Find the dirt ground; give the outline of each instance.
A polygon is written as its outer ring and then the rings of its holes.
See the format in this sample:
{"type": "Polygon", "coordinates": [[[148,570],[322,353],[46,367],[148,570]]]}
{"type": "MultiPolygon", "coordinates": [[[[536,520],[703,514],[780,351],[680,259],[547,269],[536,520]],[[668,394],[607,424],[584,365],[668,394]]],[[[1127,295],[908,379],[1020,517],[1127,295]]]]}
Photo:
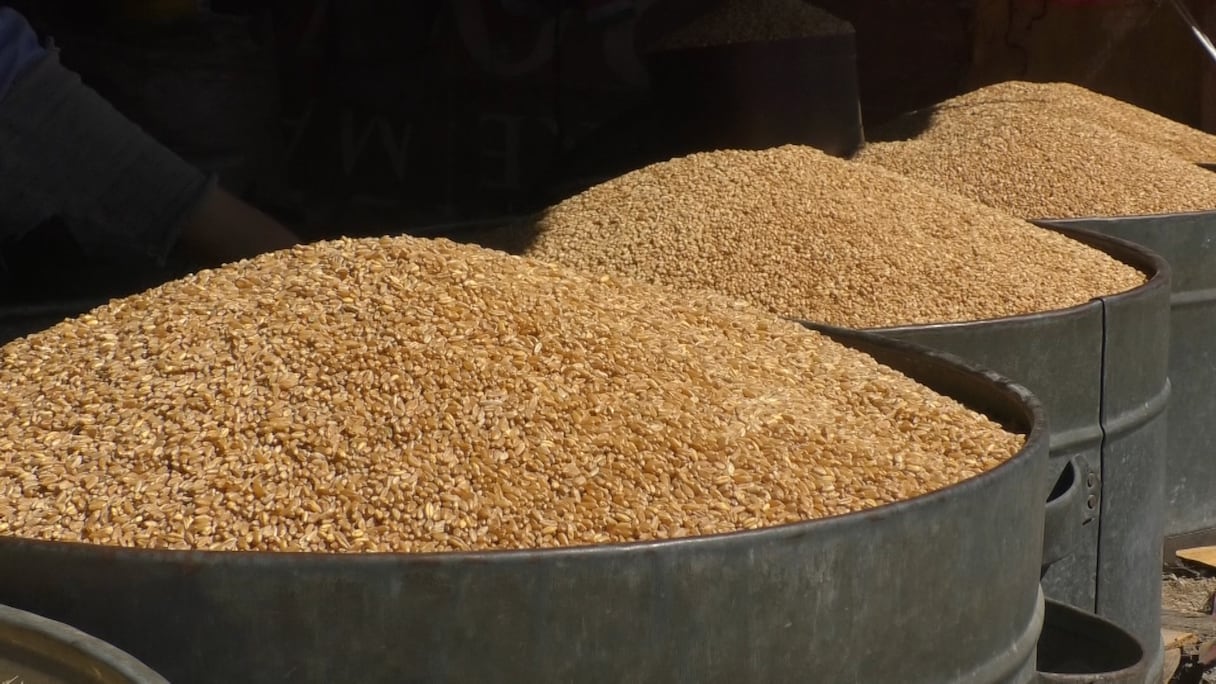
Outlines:
{"type": "Polygon", "coordinates": [[[1209,652],[1208,647],[1216,643],[1216,617],[1213,617],[1212,597],[1216,590],[1216,571],[1178,568],[1164,572],[1162,588],[1162,624],[1167,648],[1166,669],[1164,681],[1168,684],[1216,684],[1216,668],[1210,668],[1199,660],[1209,652]],[[1171,659],[1171,651],[1176,652],[1171,659]]]}
{"type": "MultiPolygon", "coordinates": [[[[1202,613],[1212,594],[1216,589],[1216,576],[1204,576],[1198,573],[1193,575],[1184,571],[1178,572],[1167,572],[1163,578],[1162,608],[1168,610],[1195,613],[1202,613]]],[[[1213,627],[1216,631],[1216,619],[1213,619],[1213,627]]]]}

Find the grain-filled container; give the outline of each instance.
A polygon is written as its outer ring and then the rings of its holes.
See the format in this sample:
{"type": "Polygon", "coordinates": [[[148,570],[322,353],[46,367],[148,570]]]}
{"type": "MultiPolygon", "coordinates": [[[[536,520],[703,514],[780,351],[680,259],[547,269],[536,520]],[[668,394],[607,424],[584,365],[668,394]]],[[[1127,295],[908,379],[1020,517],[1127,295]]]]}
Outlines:
{"type": "Polygon", "coordinates": [[[314,244],[205,272],[108,306],[1,348],[0,601],[77,626],[124,649],[175,681],[355,681],[794,681],[812,672],[825,681],[1028,682],[1036,678],[1034,653],[1044,610],[1037,579],[1043,522],[1042,494],[1048,438],[1036,400],[1003,379],[890,341],[851,333],[829,338],[730,299],[682,294],[442,241],[387,239],[314,244]]]}
{"type": "Polygon", "coordinates": [[[1216,331],[1216,212],[1080,219],[1035,220],[1045,226],[1082,229],[1119,238],[1150,248],[1171,264],[1169,372],[1172,395],[1167,426],[1164,493],[1164,553],[1166,562],[1176,562],[1174,554],[1179,549],[1216,543],[1216,497],[1211,496],[1216,482],[1216,453],[1212,449],[1216,436],[1211,417],[1214,407],[1210,390],[1216,380],[1216,360],[1212,360],[1209,345],[1216,331]]]}
{"type": "Polygon", "coordinates": [[[1049,538],[1057,550],[1044,571],[1043,586],[1048,595],[1108,618],[1133,633],[1151,655],[1146,673],[1160,670],[1160,550],[1164,512],[1164,460],[1168,407],[1173,414],[1172,386],[1168,378],[1170,269],[1161,258],[1135,245],[1085,230],[1058,228],[1065,233],[1153,275],[1149,283],[1132,291],[1099,298],[1090,303],[1062,310],[995,320],[895,327],[871,330],[881,335],[956,354],[1017,379],[1041,398],[1052,422],[1051,455],[1064,466],[1063,477],[1079,476],[1078,499],[1059,499],[1060,517],[1081,516],[1080,522],[1051,529],[1049,538]]]}
{"type": "Polygon", "coordinates": [[[166,680],[126,653],[108,644],[66,625],[5,606],[0,606],[0,678],[14,684],[57,684],[63,682],[73,684],[167,684],[166,680]]]}
{"type": "Polygon", "coordinates": [[[1109,237],[1042,229],[976,202],[877,167],[836,160],[810,149],[790,147],[760,152],[731,151],[692,156],[648,167],[593,188],[537,216],[527,253],[590,270],[630,275],[684,290],[713,290],[751,301],[785,317],[883,333],[956,354],[1026,384],[1044,402],[1052,428],[1052,462],[1040,501],[1054,495],[1044,558],[1046,595],[1098,613],[1133,631],[1160,660],[1159,587],[1164,413],[1170,389],[1165,377],[1169,270],[1157,256],[1109,237]]]}
{"type": "Polygon", "coordinates": [[[1111,98],[1068,84],[1012,83],[990,86],[909,115],[874,135],[896,141],[875,146],[861,156],[970,196],[1044,225],[1085,228],[1143,245],[1163,256],[1172,267],[1170,375],[1175,397],[1170,411],[1164,523],[1166,560],[1172,562],[1175,549],[1216,543],[1216,468],[1212,448],[1216,435],[1210,416],[1215,407],[1208,389],[1216,382],[1216,363],[1206,349],[1216,329],[1216,309],[1211,291],[1216,280],[1216,177],[1189,163],[1216,160],[1216,137],[1111,98]],[[977,160],[975,150],[981,146],[992,152],[977,160]]]}

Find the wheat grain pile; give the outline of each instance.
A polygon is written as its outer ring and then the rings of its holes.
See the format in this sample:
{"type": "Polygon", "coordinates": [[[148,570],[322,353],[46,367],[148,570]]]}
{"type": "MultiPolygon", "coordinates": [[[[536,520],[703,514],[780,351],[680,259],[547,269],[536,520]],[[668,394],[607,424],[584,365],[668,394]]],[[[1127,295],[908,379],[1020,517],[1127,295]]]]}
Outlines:
{"type": "Polygon", "coordinates": [[[1146,281],[1142,273],[1088,246],[960,196],[874,166],[840,160],[808,147],[787,146],[765,151],[724,151],[696,154],[652,165],[600,184],[545,211],[535,223],[536,237],[526,254],[592,272],[631,277],[690,292],[713,291],[747,300],[781,316],[858,328],[990,319],[1065,308],[1136,287],[1146,281]]]}
{"type": "Polygon", "coordinates": [[[1164,150],[1124,136],[1093,121],[1052,114],[1033,103],[995,102],[939,109],[933,114],[930,126],[912,139],[868,144],[856,156],[859,161],[875,164],[935,185],[1021,217],[1035,219],[1154,214],[1210,210],[1216,206],[1216,175],[1164,150]]]}
{"type": "Polygon", "coordinates": [[[0,348],[0,535],[146,548],[351,552],[535,548],[672,538],[763,527],[855,511],[937,490],[997,466],[1019,449],[1023,438],[861,354],[745,304],[714,296],[696,297],[445,241],[387,238],[321,242],[206,271],[105,306],[0,348]]]}

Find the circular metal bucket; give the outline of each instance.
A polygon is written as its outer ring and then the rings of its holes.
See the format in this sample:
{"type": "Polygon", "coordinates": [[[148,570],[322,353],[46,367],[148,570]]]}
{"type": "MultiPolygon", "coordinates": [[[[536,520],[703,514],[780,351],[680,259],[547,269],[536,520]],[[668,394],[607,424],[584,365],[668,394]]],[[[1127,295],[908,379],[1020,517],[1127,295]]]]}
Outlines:
{"type": "Polygon", "coordinates": [[[1216,356],[1210,348],[1216,336],[1216,211],[1179,214],[1035,221],[1042,226],[1080,228],[1124,239],[1155,251],[1168,261],[1173,273],[1170,306],[1169,374],[1173,393],[1167,430],[1164,530],[1166,561],[1174,562],[1174,552],[1181,548],[1216,544],[1216,423],[1212,418],[1216,404],[1212,390],[1216,383],[1216,356]]]}
{"type": "Polygon", "coordinates": [[[66,625],[0,604],[0,682],[15,684],[167,684],[166,680],[123,651],[66,625]]]}
{"type": "Polygon", "coordinates": [[[838,333],[837,339],[1028,435],[1024,450],[999,467],[941,491],[859,513],[754,531],[659,542],[549,550],[472,553],[355,555],[152,551],[0,538],[0,601],[79,626],[127,650],[177,682],[489,682],[778,682],[811,680],[829,682],[1035,682],[1035,651],[1044,611],[1038,580],[1044,507],[1026,504],[1043,496],[1048,439],[1041,409],[1025,390],[993,375],[905,345],[863,333],[838,333]]]}
{"type": "Polygon", "coordinates": [[[1160,633],[1160,570],[1164,504],[1165,414],[1171,391],[1168,378],[1170,268],[1161,257],[1132,243],[1082,229],[1053,227],[1057,231],[1091,246],[1150,275],[1150,282],[1136,289],[1067,309],[1001,319],[875,329],[870,332],[954,354],[1023,384],[1042,402],[1051,427],[1049,468],[1044,495],[1051,491],[1045,546],[1043,586],[1046,596],[1103,616],[1126,629],[1143,643],[1153,663],[1159,664],[1163,654],[1160,633]]]}

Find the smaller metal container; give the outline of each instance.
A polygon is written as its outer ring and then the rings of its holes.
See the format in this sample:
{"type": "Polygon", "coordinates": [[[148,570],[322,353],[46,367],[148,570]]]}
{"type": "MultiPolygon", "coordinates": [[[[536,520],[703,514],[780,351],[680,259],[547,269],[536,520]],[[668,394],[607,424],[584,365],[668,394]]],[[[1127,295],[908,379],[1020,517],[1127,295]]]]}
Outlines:
{"type": "Polygon", "coordinates": [[[870,332],[952,354],[997,372],[1028,388],[1043,403],[1050,425],[1050,465],[1041,500],[1049,500],[1045,531],[1043,588],[1047,596],[1111,620],[1141,641],[1156,664],[1164,657],[1160,636],[1160,576],[1166,441],[1166,410],[1172,390],[1168,380],[1170,267],[1159,255],[1128,241],[1076,227],[1052,227],[1055,231],[1084,243],[1144,272],[1150,281],[1134,290],[1102,297],[1068,309],[989,320],[889,327],[870,332]]]}
{"type": "Polygon", "coordinates": [[[0,682],[18,684],[168,684],[165,679],[125,652],[69,626],[29,613],[0,605],[0,682]]]}

